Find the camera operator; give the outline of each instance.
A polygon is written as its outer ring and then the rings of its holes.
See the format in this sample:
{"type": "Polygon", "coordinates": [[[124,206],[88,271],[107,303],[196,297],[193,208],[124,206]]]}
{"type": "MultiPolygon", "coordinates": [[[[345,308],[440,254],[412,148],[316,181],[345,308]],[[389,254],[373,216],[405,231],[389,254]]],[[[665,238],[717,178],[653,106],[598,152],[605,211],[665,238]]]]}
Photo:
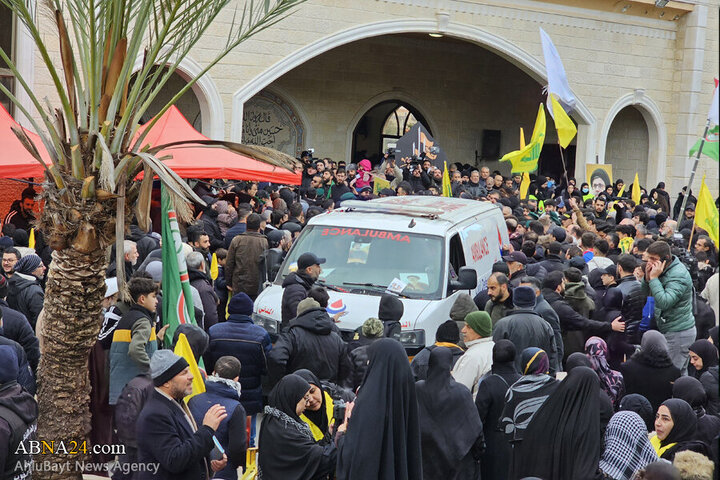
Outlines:
{"type": "Polygon", "coordinates": [[[405,181],[409,182],[413,190],[415,192],[429,189],[432,183],[430,177],[422,169],[420,160],[415,155],[411,158],[405,157],[402,161],[406,164],[403,168],[403,177],[405,181]]]}
{"type": "Polygon", "coordinates": [[[391,148],[384,156],[384,159],[379,169],[380,172],[384,173],[386,180],[390,182],[390,189],[396,190],[398,185],[403,179],[403,172],[401,168],[396,165],[396,154],[401,152],[391,148]]]}

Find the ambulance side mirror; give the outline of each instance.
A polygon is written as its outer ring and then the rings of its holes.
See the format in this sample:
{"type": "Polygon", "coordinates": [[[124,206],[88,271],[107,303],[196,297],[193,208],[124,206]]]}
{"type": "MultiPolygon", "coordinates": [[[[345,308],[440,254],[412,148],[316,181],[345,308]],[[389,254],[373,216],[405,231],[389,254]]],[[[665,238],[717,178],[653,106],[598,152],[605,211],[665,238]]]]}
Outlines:
{"type": "Polygon", "coordinates": [[[450,280],[450,284],[449,286],[451,291],[462,290],[474,290],[477,286],[477,273],[475,269],[471,267],[465,266],[461,267],[458,273],[458,278],[454,280],[450,280]]]}

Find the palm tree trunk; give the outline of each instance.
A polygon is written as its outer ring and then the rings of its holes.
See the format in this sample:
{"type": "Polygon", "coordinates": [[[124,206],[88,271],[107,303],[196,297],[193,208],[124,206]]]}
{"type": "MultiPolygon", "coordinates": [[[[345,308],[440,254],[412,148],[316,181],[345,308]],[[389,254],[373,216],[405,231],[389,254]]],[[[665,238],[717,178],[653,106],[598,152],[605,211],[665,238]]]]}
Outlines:
{"type": "Polygon", "coordinates": [[[48,276],[44,304],[44,321],[43,328],[44,348],[39,367],[39,388],[38,393],[39,411],[38,434],[39,440],[47,442],[55,441],[55,446],[62,442],[68,450],[75,444],[77,453],[58,452],[36,456],[35,462],[49,462],[71,466],[69,472],[37,472],[33,477],[43,480],[70,479],[82,479],[82,472],[76,468],[76,462],[84,462],[86,455],[80,449],[88,438],[90,427],[90,389],[88,369],[89,352],[96,341],[100,326],[100,313],[106,286],[104,282],[107,263],[103,249],[99,247],[88,253],[82,253],[69,246],[65,249],[54,251],[48,276]]]}

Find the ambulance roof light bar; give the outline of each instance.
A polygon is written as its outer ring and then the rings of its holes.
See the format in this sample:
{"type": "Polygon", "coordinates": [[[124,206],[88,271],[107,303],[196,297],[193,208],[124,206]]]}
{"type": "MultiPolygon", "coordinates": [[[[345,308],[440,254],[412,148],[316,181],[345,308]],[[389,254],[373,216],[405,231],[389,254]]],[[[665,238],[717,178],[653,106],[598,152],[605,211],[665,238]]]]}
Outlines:
{"type": "Polygon", "coordinates": [[[374,204],[366,201],[356,200],[346,200],[341,203],[341,207],[345,208],[348,211],[360,211],[376,213],[385,213],[409,216],[419,216],[426,217],[433,219],[440,217],[445,211],[439,208],[416,206],[381,204],[374,204]]]}

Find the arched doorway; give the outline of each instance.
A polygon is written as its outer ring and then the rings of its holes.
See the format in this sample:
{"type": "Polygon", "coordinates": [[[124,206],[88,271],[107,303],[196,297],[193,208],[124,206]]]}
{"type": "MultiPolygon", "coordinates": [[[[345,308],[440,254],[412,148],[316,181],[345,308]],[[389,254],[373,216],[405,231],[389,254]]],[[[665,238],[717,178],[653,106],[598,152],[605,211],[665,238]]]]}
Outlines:
{"type": "MultiPolygon", "coordinates": [[[[505,62],[500,69],[486,68],[475,77],[463,76],[456,68],[477,64],[465,59],[455,64],[451,70],[441,70],[426,58],[426,51],[416,50],[411,57],[399,51],[372,44],[371,40],[382,37],[381,42],[393,37],[421,39],[438,32],[438,22],[434,19],[391,19],[352,27],[319,39],[277,62],[238,89],[233,96],[231,139],[242,142],[242,121],[245,102],[264,88],[277,86],[291,92],[300,107],[305,110],[313,132],[307,143],[329,150],[331,156],[351,160],[354,131],[359,116],[365,113],[359,107],[372,96],[359,87],[349,86],[336,100],[327,89],[340,81],[360,80],[367,86],[373,86],[375,92],[405,92],[423,102],[423,111],[435,119],[434,136],[442,146],[451,150],[449,160],[475,164],[482,149],[483,130],[501,130],[501,154],[518,147],[518,123],[531,132],[541,93],[541,86],[547,83],[545,67],[537,57],[514,44],[477,26],[452,21],[443,26],[443,41],[456,42],[442,59],[466,50],[462,47],[473,45],[494,55],[505,62]],[[494,107],[491,113],[483,116],[471,110],[469,101],[461,105],[465,113],[483,121],[488,119],[496,125],[484,126],[475,121],[448,122],[436,114],[448,104],[436,101],[440,93],[449,93],[462,99],[479,99],[512,104],[518,97],[507,97],[484,91],[476,95],[446,82],[459,77],[476,82],[489,76],[503,79],[505,91],[521,92],[538,97],[538,103],[509,113],[508,108],[494,107]],[[350,44],[370,46],[370,63],[359,68],[355,61],[348,63],[347,48],[350,44]],[[419,93],[408,83],[417,79],[426,82],[438,95],[431,99],[419,93]],[[441,81],[429,78],[428,73],[435,71],[446,73],[441,81]],[[513,121],[497,120],[496,113],[512,115],[513,121]],[[394,54],[388,63],[377,57],[388,52],[394,54]],[[334,110],[319,104],[330,100],[337,106],[334,110]],[[378,77],[389,73],[392,78],[383,84],[378,77]],[[352,105],[359,92],[365,94],[363,100],[352,105]],[[346,126],[344,138],[338,137],[343,121],[346,126]],[[313,81],[323,83],[316,88],[310,88],[313,81]],[[338,73],[333,69],[338,66],[348,67],[338,73]],[[523,90],[528,79],[532,82],[527,90],[523,90]],[[355,111],[356,117],[350,119],[349,110],[355,111]],[[513,72],[506,72],[507,66],[515,67],[513,72]],[[444,131],[459,127],[465,131],[444,131]],[[421,65],[434,65],[429,69],[423,69],[421,65]],[[412,66],[403,65],[409,61],[412,66]]],[[[576,170],[583,173],[586,159],[596,159],[596,118],[579,96],[575,111],[570,114],[578,124],[576,170]]],[[[548,116],[548,142],[554,142],[554,128],[548,116]]]]}
{"type": "Polygon", "coordinates": [[[414,106],[399,100],[389,100],[380,103],[369,109],[358,122],[353,132],[352,162],[356,163],[365,158],[369,159],[374,165],[380,162],[381,157],[389,148],[394,147],[398,140],[418,122],[429,128],[424,117],[414,106]]]}
{"type": "Polygon", "coordinates": [[[613,176],[615,180],[622,179],[628,184],[633,181],[636,172],[643,183],[647,177],[649,142],[648,126],[640,110],[633,106],[628,106],[619,111],[613,120],[608,131],[605,154],[605,163],[613,165],[613,176]]]}

